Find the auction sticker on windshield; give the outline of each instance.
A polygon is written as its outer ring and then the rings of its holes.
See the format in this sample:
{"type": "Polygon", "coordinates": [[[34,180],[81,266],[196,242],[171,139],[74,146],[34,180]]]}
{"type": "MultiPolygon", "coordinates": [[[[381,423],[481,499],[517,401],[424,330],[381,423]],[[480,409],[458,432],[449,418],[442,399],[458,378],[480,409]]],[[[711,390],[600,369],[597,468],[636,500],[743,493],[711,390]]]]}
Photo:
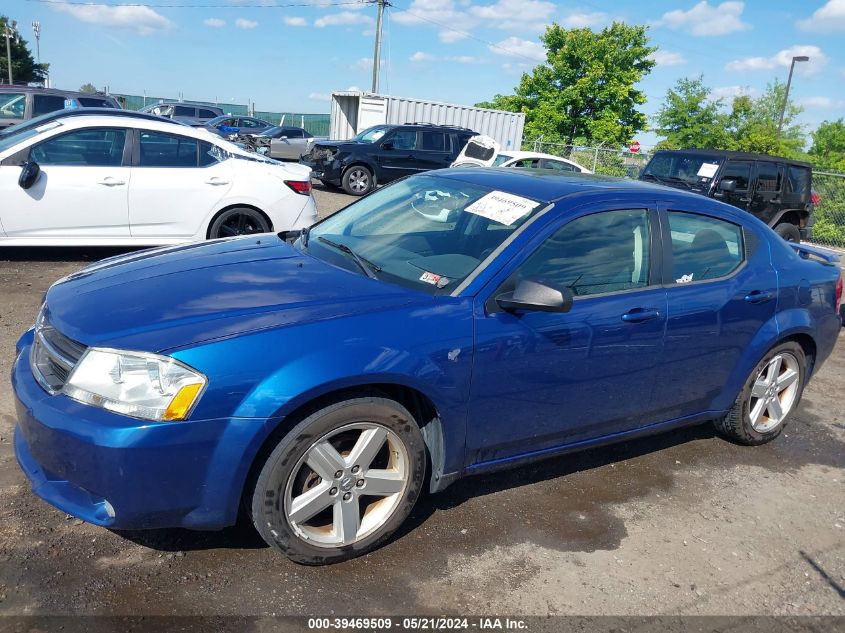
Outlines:
{"type": "Polygon", "coordinates": [[[719,167],[718,163],[703,163],[700,167],[697,173],[698,177],[708,178],[712,178],[715,174],[719,167]]]}
{"type": "Polygon", "coordinates": [[[466,207],[466,211],[508,226],[529,213],[540,205],[536,201],[500,191],[492,191],[466,207]]]}

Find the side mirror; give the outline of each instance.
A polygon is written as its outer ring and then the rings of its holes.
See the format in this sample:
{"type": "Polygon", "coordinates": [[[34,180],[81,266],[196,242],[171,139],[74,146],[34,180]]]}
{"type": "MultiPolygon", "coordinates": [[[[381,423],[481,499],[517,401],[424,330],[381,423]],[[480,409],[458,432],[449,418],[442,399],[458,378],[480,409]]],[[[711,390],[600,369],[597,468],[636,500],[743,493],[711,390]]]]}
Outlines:
{"type": "Polygon", "coordinates": [[[279,137],[279,140],[287,140],[289,136],[283,135],[279,137]]]}
{"type": "Polygon", "coordinates": [[[392,141],[385,141],[381,146],[383,150],[392,150],[394,149],[394,145],[392,141]]]}
{"type": "Polygon", "coordinates": [[[27,161],[22,165],[22,169],[18,181],[19,186],[25,190],[30,188],[35,184],[39,177],[40,173],[40,166],[35,161],[27,161]]]}
{"type": "Polygon", "coordinates": [[[737,183],[736,180],[730,179],[725,179],[720,182],[718,187],[719,191],[726,192],[735,192],[737,183]]]}
{"type": "Polygon", "coordinates": [[[496,297],[497,304],[504,310],[509,312],[528,311],[534,311],[564,313],[571,309],[573,302],[573,295],[568,288],[556,288],[537,282],[529,280],[521,280],[517,285],[514,291],[503,293],[496,297]]]}

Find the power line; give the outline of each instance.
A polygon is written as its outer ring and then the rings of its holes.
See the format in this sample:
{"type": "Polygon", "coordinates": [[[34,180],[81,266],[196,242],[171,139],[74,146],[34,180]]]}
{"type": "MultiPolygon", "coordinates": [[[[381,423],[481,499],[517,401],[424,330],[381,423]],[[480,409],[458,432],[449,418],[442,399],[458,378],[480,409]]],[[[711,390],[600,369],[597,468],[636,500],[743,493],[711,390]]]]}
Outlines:
{"type": "Polygon", "coordinates": [[[315,2],[290,2],[269,4],[266,0],[255,2],[240,2],[236,4],[197,4],[142,2],[112,3],[104,2],[91,2],[79,0],[24,0],[33,3],[51,4],[60,5],[118,7],[174,8],[209,8],[224,9],[265,8],[269,9],[280,8],[314,8],[357,5],[368,5],[373,4],[372,0],[347,0],[313,3],[315,2]]]}

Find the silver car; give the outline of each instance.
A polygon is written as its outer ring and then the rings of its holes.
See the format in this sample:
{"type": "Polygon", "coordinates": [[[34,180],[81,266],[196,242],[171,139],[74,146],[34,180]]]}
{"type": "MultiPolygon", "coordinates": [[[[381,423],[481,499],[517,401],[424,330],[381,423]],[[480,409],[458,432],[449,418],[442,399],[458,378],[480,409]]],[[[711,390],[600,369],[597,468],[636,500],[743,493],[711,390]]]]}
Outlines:
{"type": "Polygon", "coordinates": [[[259,133],[251,135],[252,139],[250,139],[258,152],[275,159],[286,160],[299,160],[301,155],[309,152],[315,142],[323,139],[315,137],[302,128],[290,126],[276,126],[259,133]]]}

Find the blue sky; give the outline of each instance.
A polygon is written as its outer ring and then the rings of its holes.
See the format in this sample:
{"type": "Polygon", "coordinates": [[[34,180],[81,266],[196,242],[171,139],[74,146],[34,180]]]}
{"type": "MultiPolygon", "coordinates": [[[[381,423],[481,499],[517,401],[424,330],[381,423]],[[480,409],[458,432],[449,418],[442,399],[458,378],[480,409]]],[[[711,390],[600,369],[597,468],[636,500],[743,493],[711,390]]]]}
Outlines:
{"type": "MultiPolygon", "coordinates": [[[[512,90],[521,75],[544,57],[537,38],[548,23],[599,28],[613,20],[649,24],[652,43],[658,46],[657,67],[641,85],[650,100],[644,109],[651,116],[658,108],[666,91],[679,77],[704,74],[705,82],[725,97],[742,92],[757,95],[775,76],[785,81],[792,55],[809,55],[812,61],[798,66],[791,94],[805,109],[800,121],[813,129],[819,122],[845,116],[845,0],[794,1],[788,0],[713,1],[615,0],[566,1],[530,0],[393,0],[385,22],[381,92],[468,105],[512,90]]],[[[34,19],[42,22],[41,59],[50,63],[54,86],[74,89],[87,82],[119,92],[226,101],[255,101],[257,109],[328,113],[331,90],[370,88],[376,6],[360,0],[148,0],[102,0],[96,5],[73,4],[71,0],[4,0],[1,12],[18,21],[34,52],[34,38],[29,25],[34,19]],[[117,6],[123,2],[150,6],[117,6]]],[[[644,133],[638,138],[647,147],[655,141],[654,134],[644,133]]]]}

